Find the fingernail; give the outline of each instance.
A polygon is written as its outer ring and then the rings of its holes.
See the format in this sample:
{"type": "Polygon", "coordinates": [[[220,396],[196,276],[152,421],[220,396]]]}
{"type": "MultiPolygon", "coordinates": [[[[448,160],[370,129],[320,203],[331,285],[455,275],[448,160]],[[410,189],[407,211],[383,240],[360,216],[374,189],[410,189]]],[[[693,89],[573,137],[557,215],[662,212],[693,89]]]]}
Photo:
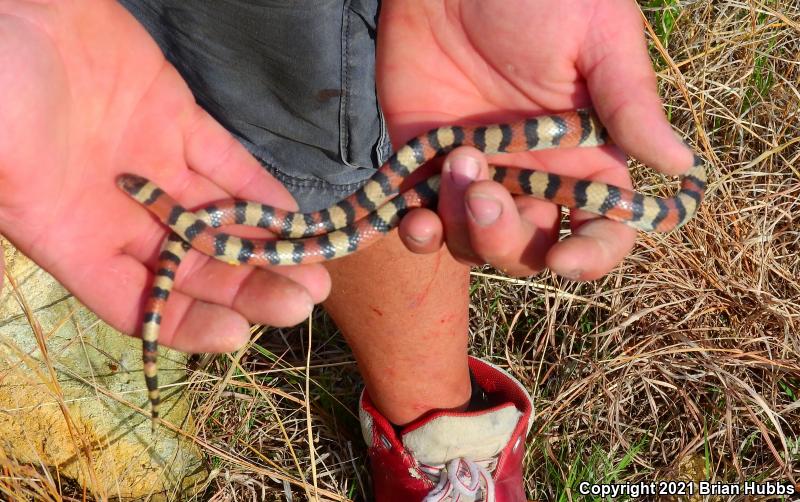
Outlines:
{"type": "Polygon", "coordinates": [[[478,194],[472,194],[467,198],[466,203],[467,209],[470,215],[475,222],[482,226],[487,226],[494,223],[499,217],[502,211],[502,207],[499,201],[489,196],[478,194]]]}
{"type": "Polygon", "coordinates": [[[313,313],[315,306],[314,301],[309,298],[308,298],[306,307],[308,312],[307,316],[311,316],[313,313]]]}
{"type": "Polygon", "coordinates": [[[448,164],[451,178],[456,185],[462,188],[467,186],[475,180],[479,173],[480,167],[476,159],[465,155],[463,155],[448,159],[448,164]]]}
{"type": "Polygon", "coordinates": [[[408,234],[407,237],[414,242],[418,244],[426,244],[431,240],[432,236],[432,231],[426,231],[416,234],[408,234]]]}
{"type": "Polygon", "coordinates": [[[584,272],[580,269],[574,269],[569,271],[563,272],[556,272],[561,276],[571,280],[579,280],[584,272]]]}

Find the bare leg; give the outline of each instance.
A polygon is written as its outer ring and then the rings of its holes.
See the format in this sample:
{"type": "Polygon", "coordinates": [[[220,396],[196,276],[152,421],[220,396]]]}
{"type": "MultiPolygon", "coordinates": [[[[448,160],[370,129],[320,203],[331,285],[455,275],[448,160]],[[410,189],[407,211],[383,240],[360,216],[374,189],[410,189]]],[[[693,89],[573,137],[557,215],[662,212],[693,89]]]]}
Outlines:
{"type": "Polygon", "coordinates": [[[467,267],[456,262],[445,249],[430,255],[414,255],[404,247],[395,231],[371,247],[348,257],[326,264],[333,281],[332,293],[324,305],[341,330],[354,353],[372,400],[381,412],[395,425],[404,425],[433,409],[449,409],[463,407],[469,402],[471,391],[467,362],[468,298],[469,275],[467,267]]]}

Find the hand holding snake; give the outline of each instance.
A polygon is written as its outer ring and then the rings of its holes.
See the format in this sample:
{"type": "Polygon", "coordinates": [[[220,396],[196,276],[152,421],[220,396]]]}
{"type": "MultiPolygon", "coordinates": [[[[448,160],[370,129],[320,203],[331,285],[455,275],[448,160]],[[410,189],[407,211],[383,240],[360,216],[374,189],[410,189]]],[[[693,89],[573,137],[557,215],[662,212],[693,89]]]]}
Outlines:
{"type": "Polygon", "coordinates": [[[479,180],[468,187],[449,182],[450,176],[444,176],[437,214],[422,210],[409,213],[401,227],[401,236],[415,231],[431,240],[421,246],[404,237],[403,242],[417,251],[432,252],[444,240],[452,254],[469,264],[488,263],[514,276],[528,276],[546,268],[560,275],[582,280],[596,279],[614,268],[631,250],[636,234],[624,226],[581,211],[573,211],[570,220],[573,232],[569,238],[559,240],[560,212],[555,205],[523,196],[511,196],[503,187],[488,181],[487,164],[493,162],[594,180],[631,188],[625,153],[654,169],[672,175],[681,174],[692,165],[692,155],[678,139],[665,119],[643,33],[641,15],[633,1],[450,0],[417,4],[390,1],[383,4],[378,45],[378,87],[391,138],[397,148],[420,132],[457,121],[478,124],[510,122],[558,110],[593,107],[618,147],[542,151],[489,158],[473,150],[455,150],[443,165],[447,175],[455,157],[469,156],[481,165],[479,180]],[[501,207],[501,216],[491,225],[478,225],[464,202],[492,200],[501,207]]]}
{"type": "MultiPolygon", "coordinates": [[[[400,187],[429,161],[466,144],[488,154],[510,153],[557,148],[595,147],[607,143],[604,128],[588,110],[581,110],[531,118],[513,123],[472,127],[450,126],[433,129],[413,139],[403,146],[356,192],[331,207],[311,213],[297,213],[250,201],[233,200],[214,203],[190,212],[152,182],[131,173],[118,178],[119,187],[145,207],[173,232],[164,243],[155,280],[146,306],[142,331],[144,368],[154,420],[158,418],[160,398],[157,377],[157,343],[164,310],[180,263],[190,247],[228,264],[263,267],[317,263],[347,256],[369,246],[396,227],[409,210],[434,206],[438,198],[440,176],[432,175],[403,192],[400,187]],[[282,238],[277,240],[241,238],[223,231],[228,225],[241,225],[269,230],[282,238]]],[[[514,193],[525,194],[564,206],[597,214],[640,230],[666,232],[681,226],[694,216],[703,197],[706,185],[705,165],[696,155],[692,168],[683,176],[680,190],[670,199],[647,196],[620,187],[537,171],[498,166],[492,168],[492,178],[514,193]]]]}
{"type": "MultiPolygon", "coordinates": [[[[114,187],[114,177],[135,167],[141,175],[160,180],[171,192],[185,194],[181,200],[189,205],[236,195],[288,208],[295,207],[292,197],[232,136],[200,107],[174,67],[170,65],[145,29],[115,0],[91,2],[0,2],[0,16],[3,20],[0,48],[0,125],[0,234],[52,275],[100,318],[123,333],[137,334],[141,322],[143,293],[150,284],[164,232],[164,228],[114,187]]],[[[288,326],[303,321],[313,306],[327,296],[331,281],[322,266],[293,267],[276,270],[237,270],[198,254],[188,256],[168,309],[170,314],[161,337],[166,345],[186,352],[221,352],[235,350],[249,339],[249,321],[288,326]]]]}

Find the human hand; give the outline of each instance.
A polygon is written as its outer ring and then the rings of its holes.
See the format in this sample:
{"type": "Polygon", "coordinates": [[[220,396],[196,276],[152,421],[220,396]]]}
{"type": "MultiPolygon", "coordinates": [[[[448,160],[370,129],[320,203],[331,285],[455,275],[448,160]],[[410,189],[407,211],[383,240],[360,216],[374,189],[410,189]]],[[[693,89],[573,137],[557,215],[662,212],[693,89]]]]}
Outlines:
{"type": "MultiPolygon", "coordinates": [[[[469,125],[507,122],[555,111],[592,106],[618,146],[508,154],[488,159],[500,164],[525,167],[628,187],[631,183],[621,149],[664,173],[677,174],[692,166],[692,154],[676,137],[665,119],[644,39],[639,11],[633,1],[571,0],[448,0],[418,4],[393,0],[383,3],[379,30],[378,85],[380,98],[395,146],[430,128],[452,123],[469,125]]],[[[524,196],[511,196],[501,185],[487,180],[487,157],[473,148],[458,148],[443,163],[438,214],[423,209],[412,212],[401,222],[400,235],[408,248],[417,252],[437,251],[444,237],[451,252],[461,261],[472,264],[490,263],[512,275],[529,275],[546,267],[565,277],[586,280],[597,278],[612,269],[632,248],[636,232],[621,224],[580,211],[571,211],[572,235],[559,243],[560,211],[556,205],[524,196]]],[[[425,166],[428,174],[439,166],[425,166]]]]}
{"type": "MultiPolygon", "coordinates": [[[[196,104],[191,92],[144,29],[126,10],[112,0],[85,2],[25,2],[0,0],[0,125],[0,232],[115,328],[131,334],[138,329],[148,284],[166,228],[116,187],[115,178],[125,171],[150,178],[188,207],[233,196],[256,200],[288,209],[296,209],[291,196],[216,122],[196,104]]],[[[296,324],[308,316],[313,305],[327,297],[331,281],[322,266],[285,267],[266,270],[230,266],[192,252],[180,268],[166,311],[160,342],[178,349],[193,352],[231,351],[246,342],[249,336],[248,320],[280,326],[296,324]]]]}

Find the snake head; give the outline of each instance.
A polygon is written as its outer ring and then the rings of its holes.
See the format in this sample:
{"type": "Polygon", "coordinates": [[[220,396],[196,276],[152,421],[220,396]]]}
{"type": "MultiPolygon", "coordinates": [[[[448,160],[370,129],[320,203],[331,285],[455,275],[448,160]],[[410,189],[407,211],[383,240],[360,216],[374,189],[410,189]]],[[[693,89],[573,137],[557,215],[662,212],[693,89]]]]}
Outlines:
{"type": "Polygon", "coordinates": [[[117,185],[126,192],[131,195],[137,194],[148,181],[147,179],[133,174],[122,174],[117,179],[117,185]]]}

